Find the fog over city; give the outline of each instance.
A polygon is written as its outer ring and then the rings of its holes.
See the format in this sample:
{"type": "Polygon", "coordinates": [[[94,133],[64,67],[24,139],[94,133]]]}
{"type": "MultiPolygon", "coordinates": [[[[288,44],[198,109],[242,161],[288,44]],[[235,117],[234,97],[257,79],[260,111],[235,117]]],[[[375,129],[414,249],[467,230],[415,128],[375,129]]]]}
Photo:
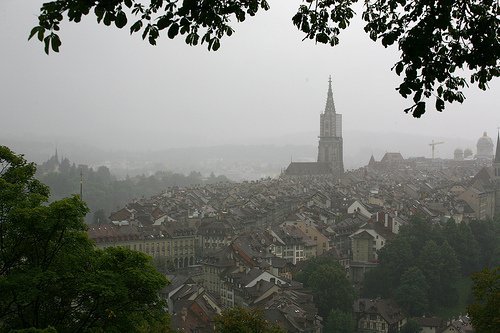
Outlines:
{"type": "Polygon", "coordinates": [[[35,333],[94,333],[98,332],[157,333],[500,333],[500,74],[499,0],[446,1],[407,0],[307,0],[287,1],[269,0],[0,0],[0,332],[35,333]],[[490,84],[485,92],[474,86],[461,89],[464,80],[490,84]],[[358,12],[347,29],[337,33],[351,19],[353,8],[358,12]],[[443,102],[464,99],[464,104],[443,102]],[[461,65],[471,71],[457,73],[461,65]]]}
{"type": "MultiPolygon", "coordinates": [[[[45,55],[41,42],[27,40],[30,29],[36,24],[41,0],[5,0],[0,3],[1,52],[0,57],[1,141],[38,162],[48,159],[56,147],[66,156],[81,163],[96,164],[109,162],[114,155],[118,161],[137,158],[178,168],[184,168],[157,155],[192,154],[186,172],[196,168],[197,147],[238,145],[266,147],[273,154],[274,171],[280,163],[284,168],[290,160],[315,160],[320,113],[324,110],[329,78],[331,74],[336,110],[343,115],[344,163],[348,169],[365,165],[373,153],[378,160],[386,151],[399,151],[405,156],[430,156],[429,142],[433,139],[446,142],[435,151],[438,157],[451,158],[455,148],[472,148],[485,130],[493,138],[500,123],[499,82],[492,82],[489,90],[483,92],[474,87],[465,91],[466,101],[462,104],[447,105],[443,113],[429,109],[420,120],[402,112],[412,101],[402,99],[395,89],[401,81],[390,69],[398,59],[397,47],[386,48],[371,41],[364,31],[360,17],[356,18],[349,29],[342,33],[340,46],[332,47],[301,40],[303,36],[292,24],[291,19],[300,2],[270,2],[271,9],[249,18],[242,24],[234,23],[235,35],[224,39],[218,52],[209,52],[205,46],[188,47],[181,37],[170,41],[165,35],[154,48],[137,35],[129,36],[128,27],[120,30],[95,24],[94,17],[85,17],[80,24],[65,22],[61,33],[63,43],[59,54],[45,55]]],[[[244,147],[237,149],[240,155],[246,155],[244,147]]]]}

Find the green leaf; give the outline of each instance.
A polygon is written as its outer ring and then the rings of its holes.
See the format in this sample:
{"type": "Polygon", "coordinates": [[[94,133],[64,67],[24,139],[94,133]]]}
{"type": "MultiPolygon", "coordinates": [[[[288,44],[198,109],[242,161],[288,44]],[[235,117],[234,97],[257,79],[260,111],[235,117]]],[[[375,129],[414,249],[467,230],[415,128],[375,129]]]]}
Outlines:
{"type": "Polygon", "coordinates": [[[328,43],[329,39],[327,35],[324,33],[318,33],[316,36],[316,41],[322,43],[328,43]]]}
{"type": "Polygon", "coordinates": [[[130,32],[131,34],[137,32],[141,29],[143,24],[141,20],[139,20],[133,24],[130,28],[130,32]]]}
{"type": "Polygon", "coordinates": [[[445,109],[445,105],[444,101],[440,98],[436,98],[436,110],[440,112],[441,112],[445,109]]]}
{"type": "Polygon", "coordinates": [[[161,16],[163,17],[160,17],[157,23],[157,28],[160,30],[162,30],[169,26],[172,22],[171,19],[166,16],[161,16]]]}
{"type": "Polygon", "coordinates": [[[110,12],[106,12],[106,14],[104,16],[103,22],[106,26],[110,26],[112,21],[115,19],[114,15],[110,12]]]}
{"type": "Polygon", "coordinates": [[[40,40],[38,41],[42,41],[44,38],[45,30],[42,26],[38,31],[38,33],[37,38],[40,40]]]}
{"type": "Polygon", "coordinates": [[[49,54],[50,38],[51,37],[47,36],[44,39],[44,50],[47,55],[49,54]]]}
{"type": "Polygon", "coordinates": [[[212,45],[212,49],[213,51],[217,51],[220,47],[220,42],[218,38],[214,38],[213,41],[212,45]]]}
{"type": "Polygon", "coordinates": [[[127,24],[127,18],[126,14],[122,11],[119,11],[116,16],[115,21],[115,23],[116,27],[121,29],[122,28],[127,24]]]}
{"type": "Polygon", "coordinates": [[[151,26],[149,23],[144,30],[142,35],[142,39],[144,40],[148,34],[150,30],[151,26]]]}
{"type": "Polygon", "coordinates": [[[413,112],[413,116],[416,118],[420,118],[425,112],[425,102],[418,102],[413,112]]]}
{"type": "Polygon", "coordinates": [[[104,7],[98,5],[98,6],[95,7],[94,12],[97,18],[97,22],[100,23],[103,18],[104,14],[104,7]]]}
{"type": "Polygon", "coordinates": [[[57,53],[58,51],[59,53],[59,47],[61,46],[61,42],[59,36],[55,34],[53,36],[52,34],[51,42],[52,50],[57,53]]]}
{"type": "Polygon", "coordinates": [[[34,27],[31,31],[29,35],[29,36],[28,40],[32,40],[30,39],[38,32],[41,27],[37,26],[38,27],[34,27]]]}
{"type": "Polygon", "coordinates": [[[398,62],[395,69],[396,69],[396,74],[399,76],[400,75],[404,68],[403,64],[402,62],[398,62]]]}
{"type": "Polygon", "coordinates": [[[421,90],[417,90],[414,95],[413,99],[415,103],[417,103],[421,100],[423,91],[420,89],[421,90]]]}
{"type": "Polygon", "coordinates": [[[443,94],[443,90],[444,90],[442,85],[440,85],[437,89],[438,96],[441,97],[443,94]]]}
{"type": "Polygon", "coordinates": [[[168,30],[167,34],[170,39],[172,39],[178,34],[179,30],[179,26],[178,24],[174,22],[170,27],[168,30]]]}

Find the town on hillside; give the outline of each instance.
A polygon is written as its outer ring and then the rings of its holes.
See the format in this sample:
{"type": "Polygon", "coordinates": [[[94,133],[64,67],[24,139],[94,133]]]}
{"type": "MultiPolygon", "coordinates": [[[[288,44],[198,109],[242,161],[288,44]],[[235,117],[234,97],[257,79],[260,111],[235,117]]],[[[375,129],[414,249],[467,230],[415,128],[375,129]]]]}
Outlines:
{"type": "MultiPolygon", "coordinates": [[[[279,178],[239,183],[225,183],[187,187],[172,187],[158,195],[133,201],[111,214],[108,221],[89,226],[88,234],[99,247],[121,246],[146,253],[153,257],[157,266],[170,277],[171,283],[162,293],[167,300],[174,327],[189,332],[211,332],[214,316],[225,308],[239,306],[261,308],[267,320],[278,323],[288,332],[321,332],[327,320],[319,314],[312,289],[294,278],[309,260],[326,257],[339,263],[357,295],[362,295],[365,276],[380,265],[379,255],[382,249],[395,240],[401,232],[408,229],[417,217],[430,226],[446,228],[449,223],[464,226],[479,220],[491,220],[500,213],[500,149],[497,142],[497,154],[488,159],[451,159],[438,166],[431,160],[404,159],[400,153],[387,153],[379,163],[372,158],[365,167],[344,173],[341,178],[325,175],[283,175],[279,178]]],[[[392,299],[362,297],[355,300],[352,309],[358,331],[395,332],[403,326],[410,317],[406,309],[392,299]]],[[[448,318],[437,318],[427,311],[417,318],[420,325],[438,332],[470,332],[472,328],[464,311],[448,318]]]]}
{"type": "MultiPolygon", "coordinates": [[[[102,213],[89,224],[88,235],[99,248],[119,247],[142,252],[152,257],[156,268],[170,279],[170,284],[160,293],[168,305],[172,328],[185,332],[214,332],[214,318],[224,310],[238,307],[259,309],[266,320],[279,326],[284,332],[336,332],[343,326],[342,332],[412,332],[412,325],[433,333],[474,332],[466,310],[471,298],[471,274],[484,268],[498,266],[500,198],[500,135],[495,146],[486,132],[478,139],[476,155],[469,149],[457,148],[452,159],[423,158],[404,158],[400,152],[387,152],[379,162],[372,155],[366,166],[356,170],[344,171],[343,159],[342,116],[336,112],[330,78],[325,109],[321,115],[317,162],[291,162],[278,177],[235,183],[212,175],[209,181],[202,181],[200,174],[192,173],[188,176],[165,174],[155,178],[142,178],[127,185],[130,191],[141,186],[157,193],[130,200],[107,216],[102,213]],[[172,186],[171,176],[182,184],[172,186]]],[[[62,165],[56,156],[42,166],[41,170],[69,170],[76,174],[76,168],[62,165]]],[[[102,184],[110,181],[109,169],[100,168],[95,172],[87,168],[85,172],[102,184]]],[[[99,203],[92,193],[89,198],[93,204],[99,203]]],[[[432,150],[442,142],[432,142],[432,150]]]]}

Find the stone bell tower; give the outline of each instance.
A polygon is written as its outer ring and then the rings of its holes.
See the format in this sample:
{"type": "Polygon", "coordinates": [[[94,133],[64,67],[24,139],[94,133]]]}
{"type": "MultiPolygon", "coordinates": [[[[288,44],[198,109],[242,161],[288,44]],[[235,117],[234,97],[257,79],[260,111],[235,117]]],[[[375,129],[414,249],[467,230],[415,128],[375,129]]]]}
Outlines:
{"type": "Polygon", "coordinates": [[[336,113],[333,97],[331,76],[330,76],[326,104],[324,112],[320,116],[320,130],[318,150],[318,162],[328,163],[334,176],[339,177],[343,174],[344,170],[343,161],[343,150],[342,127],[342,115],[336,113]]]}

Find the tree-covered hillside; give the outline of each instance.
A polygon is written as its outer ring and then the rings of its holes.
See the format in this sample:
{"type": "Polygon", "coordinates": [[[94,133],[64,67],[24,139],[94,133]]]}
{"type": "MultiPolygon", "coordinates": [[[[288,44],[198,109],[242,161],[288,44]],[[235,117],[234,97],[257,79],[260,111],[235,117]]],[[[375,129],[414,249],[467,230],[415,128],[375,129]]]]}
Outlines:
{"type": "Polygon", "coordinates": [[[203,178],[201,173],[193,171],[187,175],[165,171],[157,172],[152,176],[141,175],[120,180],[113,176],[107,167],[101,166],[96,169],[83,165],[77,165],[66,158],[60,160],[56,153],[47,161],[38,166],[36,177],[43,183],[48,185],[51,190],[51,200],[57,200],[71,195],[80,193],[80,182],[82,178],[83,198],[90,210],[86,218],[88,223],[101,222],[113,211],[118,209],[128,202],[135,198],[148,197],[158,194],[170,187],[175,186],[183,187],[188,186],[210,184],[230,181],[224,176],[216,176],[212,173],[208,178],[203,178]]]}
{"type": "MultiPolygon", "coordinates": [[[[463,280],[469,278],[471,274],[486,268],[497,267],[500,262],[500,221],[474,221],[468,224],[464,223],[456,224],[452,219],[443,225],[434,225],[420,218],[414,218],[408,226],[404,227],[394,240],[382,249],[379,254],[379,266],[366,274],[362,295],[366,297],[375,297],[394,298],[410,315],[439,314],[440,309],[454,307],[459,300],[460,289],[463,285],[463,280]]],[[[470,290],[467,290],[468,298],[465,303],[472,302],[470,290]]],[[[465,287],[469,288],[470,283],[465,287]]]]}

